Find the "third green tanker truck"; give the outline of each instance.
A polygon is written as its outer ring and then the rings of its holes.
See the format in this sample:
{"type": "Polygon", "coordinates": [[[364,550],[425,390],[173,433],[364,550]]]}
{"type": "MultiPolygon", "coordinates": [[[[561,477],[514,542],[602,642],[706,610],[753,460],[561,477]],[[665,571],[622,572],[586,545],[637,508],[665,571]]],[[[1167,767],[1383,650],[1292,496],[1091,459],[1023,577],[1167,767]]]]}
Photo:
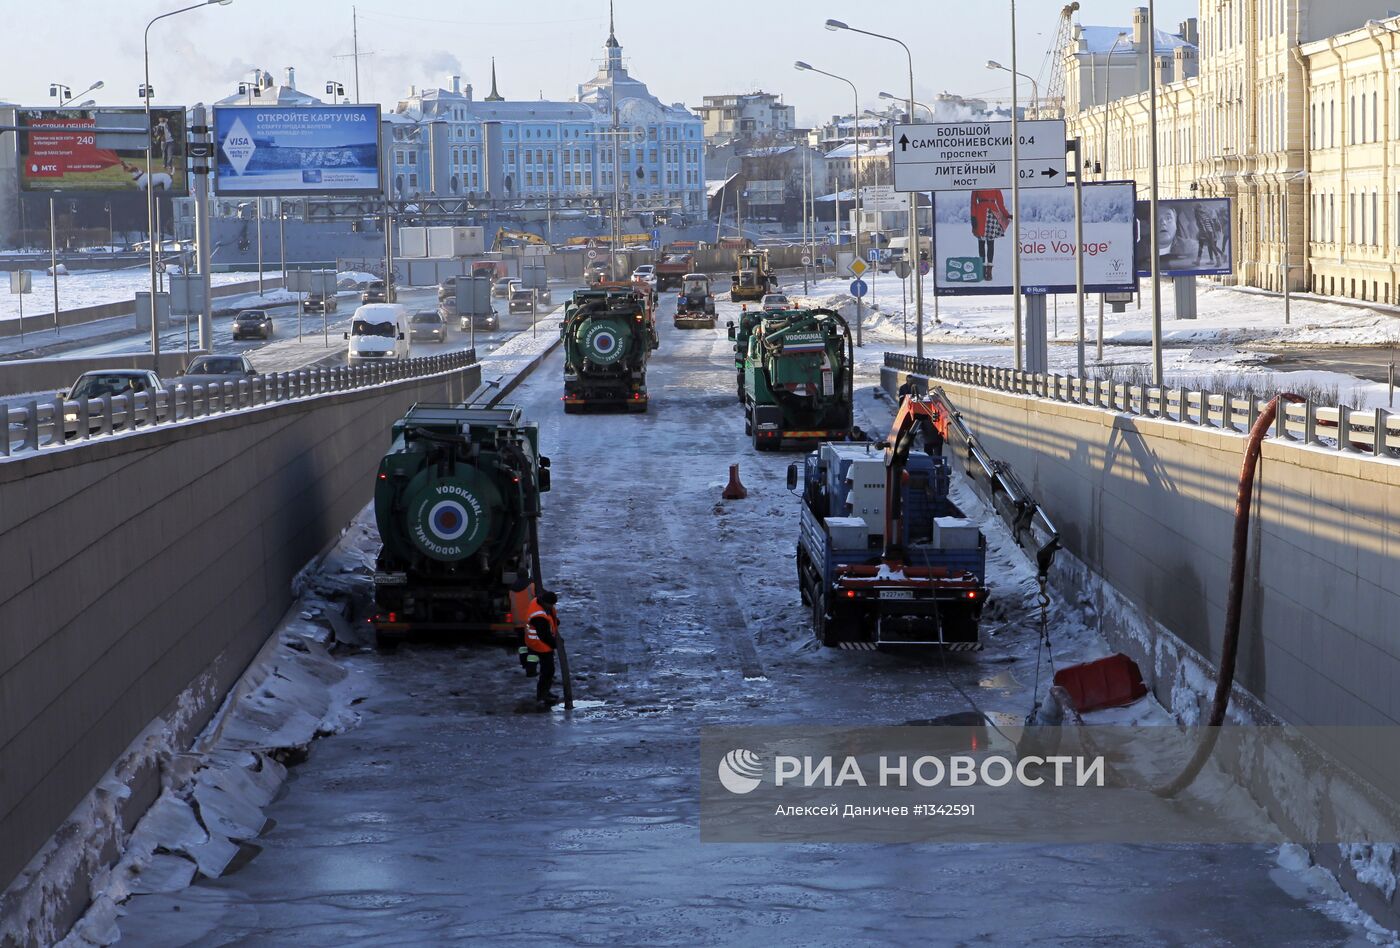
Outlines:
{"type": "Polygon", "coordinates": [[[606,284],[594,289],[576,291],[566,307],[561,332],[565,350],[564,410],[569,413],[592,407],[613,407],[639,412],[647,411],[646,369],[651,351],[657,348],[658,340],[652,307],[647,296],[628,287],[606,284]]]}
{"type": "Polygon", "coordinates": [[[853,350],[849,326],[839,314],[829,309],[802,309],[762,315],[750,333],[742,380],[747,432],[757,450],[771,450],[786,446],[810,446],[818,442],[847,440],[860,433],[853,427],[853,350]]]}

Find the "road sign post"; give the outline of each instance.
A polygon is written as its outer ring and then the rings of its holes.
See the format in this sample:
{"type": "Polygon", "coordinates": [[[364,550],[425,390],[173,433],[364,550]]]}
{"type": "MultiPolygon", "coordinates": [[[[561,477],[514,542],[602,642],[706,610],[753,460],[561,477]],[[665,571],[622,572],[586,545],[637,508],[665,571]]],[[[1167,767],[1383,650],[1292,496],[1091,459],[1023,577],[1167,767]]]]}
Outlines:
{"type": "MultiPolygon", "coordinates": [[[[32,277],[30,271],[26,270],[13,271],[9,274],[10,292],[18,295],[19,315],[19,335],[22,344],[24,340],[23,295],[32,292],[32,277]]],[[[58,316],[57,311],[54,316],[57,323],[58,316]]]]}

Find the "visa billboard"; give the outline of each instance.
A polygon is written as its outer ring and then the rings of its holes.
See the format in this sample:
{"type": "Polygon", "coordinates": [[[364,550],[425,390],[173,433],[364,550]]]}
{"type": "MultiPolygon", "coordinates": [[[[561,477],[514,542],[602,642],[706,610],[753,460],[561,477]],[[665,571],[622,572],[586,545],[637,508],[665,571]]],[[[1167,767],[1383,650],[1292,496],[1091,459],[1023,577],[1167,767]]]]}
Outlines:
{"type": "Polygon", "coordinates": [[[373,194],[382,192],[380,173],[380,109],[378,105],[334,105],[299,107],[223,106],[214,109],[215,165],[215,190],[220,196],[373,194]]]}

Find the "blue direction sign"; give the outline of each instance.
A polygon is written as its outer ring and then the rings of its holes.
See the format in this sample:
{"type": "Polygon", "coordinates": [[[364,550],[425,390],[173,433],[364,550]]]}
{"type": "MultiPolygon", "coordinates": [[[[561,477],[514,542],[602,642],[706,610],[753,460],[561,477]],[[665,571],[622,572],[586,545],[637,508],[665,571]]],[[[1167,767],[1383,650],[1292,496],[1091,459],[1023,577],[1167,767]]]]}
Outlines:
{"type": "Polygon", "coordinates": [[[855,279],[850,285],[850,291],[852,295],[858,298],[864,297],[867,293],[869,288],[867,283],[859,279],[855,279]]]}

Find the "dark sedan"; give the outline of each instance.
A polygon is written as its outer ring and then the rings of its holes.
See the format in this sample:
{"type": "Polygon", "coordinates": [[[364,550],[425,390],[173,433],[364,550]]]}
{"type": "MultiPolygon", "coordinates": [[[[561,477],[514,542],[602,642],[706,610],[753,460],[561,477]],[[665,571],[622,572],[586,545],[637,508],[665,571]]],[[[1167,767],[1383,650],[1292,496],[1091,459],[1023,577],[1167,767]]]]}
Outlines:
{"type": "Polygon", "coordinates": [[[423,340],[443,343],[447,338],[447,325],[442,315],[437,310],[425,310],[413,314],[410,319],[411,338],[415,341],[423,340]]]}
{"type": "Polygon", "coordinates": [[[274,333],[273,321],[268,313],[264,310],[244,310],[235,315],[232,325],[232,338],[236,340],[250,338],[271,339],[274,333]]]}

